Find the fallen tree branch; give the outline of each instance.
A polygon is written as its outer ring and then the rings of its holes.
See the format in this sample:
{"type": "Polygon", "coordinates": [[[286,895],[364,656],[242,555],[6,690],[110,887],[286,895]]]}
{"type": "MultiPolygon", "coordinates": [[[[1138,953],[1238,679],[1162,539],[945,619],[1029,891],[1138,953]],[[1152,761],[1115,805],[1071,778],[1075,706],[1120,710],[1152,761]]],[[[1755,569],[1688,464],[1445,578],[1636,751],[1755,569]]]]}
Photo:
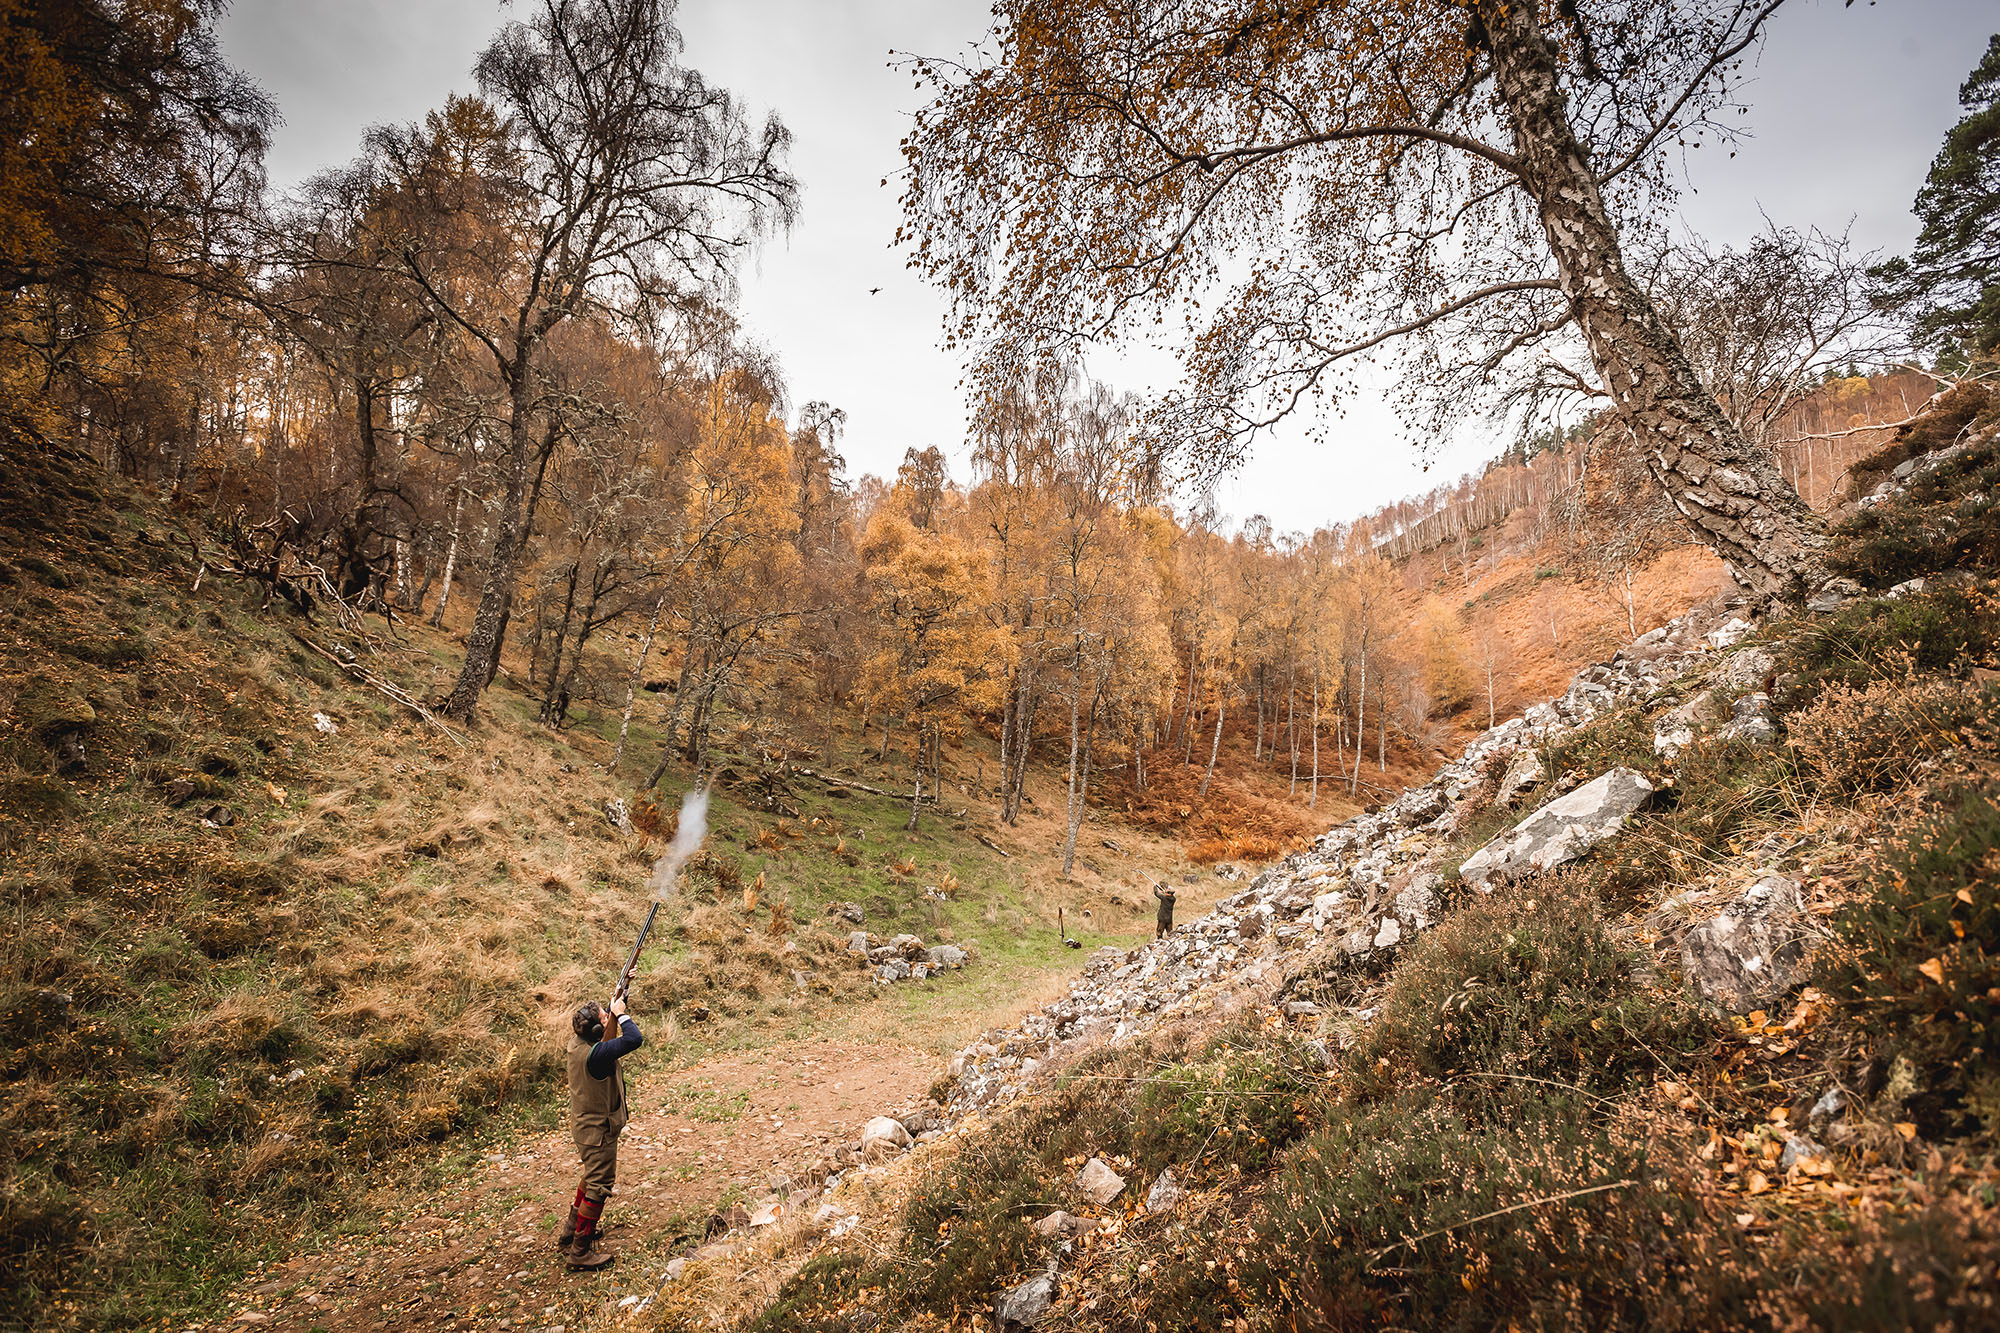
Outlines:
{"type": "Polygon", "coordinates": [[[1004,858],[1010,858],[1011,854],[1001,847],[986,835],[975,832],[973,835],[976,841],[999,854],[1004,858]]]}
{"type": "Polygon", "coordinates": [[[400,687],[368,671],[357,662],[345,659],[294,630],[291,635],[302,645],[339,668],[345,674],[411,711],[463,749],[468,743],[466,737],[449,726],[421,702],[400,687]]]}
{"type": "MultiPolygon", "coordinates": [[[[907,802],[912,799],[910,794],[877,787],[854,781],[839,778],[807,768],[802,767],[791,770],[796,774],[817,780],[831,786],[850,789],[907,802]]],[[[918,797],[919,801],[936,804],[940,798],[936,794],[918,797]]]]}

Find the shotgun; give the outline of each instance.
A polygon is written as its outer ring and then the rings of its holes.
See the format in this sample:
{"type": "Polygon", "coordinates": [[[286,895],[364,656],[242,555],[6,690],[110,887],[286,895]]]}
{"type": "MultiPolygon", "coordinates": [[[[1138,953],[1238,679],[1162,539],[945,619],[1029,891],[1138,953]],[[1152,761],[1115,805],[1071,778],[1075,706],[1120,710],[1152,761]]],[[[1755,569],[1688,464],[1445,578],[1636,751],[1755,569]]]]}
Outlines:
{"type": "Polygon", "coordinates": [[[614,994],[617,999],[626,999],[632,975],[636,967],[643,946],[657,914],[660,905],[657,900],[652,903],[626,964],[620,975],[620,981],[614,994]]]}

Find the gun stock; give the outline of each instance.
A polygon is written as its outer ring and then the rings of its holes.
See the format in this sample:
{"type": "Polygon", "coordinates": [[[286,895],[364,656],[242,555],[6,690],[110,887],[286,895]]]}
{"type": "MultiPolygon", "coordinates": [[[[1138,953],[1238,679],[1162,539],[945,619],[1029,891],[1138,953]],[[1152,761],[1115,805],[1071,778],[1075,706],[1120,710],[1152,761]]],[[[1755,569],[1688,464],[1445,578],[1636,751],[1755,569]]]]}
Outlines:
{"type": "Polygon", "coordinates": [[[619,999],[626,998],[632,974],[661,904],[655,901],[651,905],[640,932],[624,967],[621,971],[619,983],[614,996],[619,999]]]}

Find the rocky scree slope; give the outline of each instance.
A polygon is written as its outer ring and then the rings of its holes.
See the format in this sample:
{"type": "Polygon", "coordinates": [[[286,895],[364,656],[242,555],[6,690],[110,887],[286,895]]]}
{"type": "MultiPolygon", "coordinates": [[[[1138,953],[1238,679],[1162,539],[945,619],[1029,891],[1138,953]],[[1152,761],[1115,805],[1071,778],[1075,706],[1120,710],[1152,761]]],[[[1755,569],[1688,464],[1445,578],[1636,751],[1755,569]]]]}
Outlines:
{"type": "MultiPolygon", "coordinates": [[[[1128,952],[1102,950],[1064,998],[965,1047],[936,1091],[942,1114],[906,1162],[853,1169],[763,1263],[789,1272],[745,1327],[945,1327],[968,1316],[1006,1328],[1501,1326],[1582,1327],[1974,1327],[2000,1320],[1994,1145],[2000,1086],[1985,1029],[2000,998],[2000,814],[2000,610],[1991,575],[2000,565],[2000,429],[1975,412],[1898,467],[1841,525],[1834,580],[1803,614],[1765,623],[1742,607],[1703,606],[1578,674],[1565,694],[1479,737],[1429,782],[1337,828],[1169,937],[1128,952]]],[[[653,1315],[664,1328],[707,1324],[719,1310],[669,1295],[653,1315]]]]}
{"type": "MultiPolygon", "coordinates": [[[[1771,658],[1760,648],[1722,654],[1752,631],[1752,622],[1726,606],[1700,608],[1649,633],[1608,661],[1581,670],[1563,695],[1485,732],[1423,786],[1407,790],[1377,812],[1357,815],[1267,870],[1213,911],[1136,950],[1101,949],[1066,997],[1008,1029],[987,1033],[953,1057],[950,1111],[981,1110],[1019,1095],[1043,1063],[1071,1043],[1124,1038],[1158,1021],[1213,1006],[1224,993],[1235,1003],[1281,1003],[1291,1017],[1318,1015],[1322,1005],[1301,993],[1331,965],[1372,972],[1442,916],[1446,878],[1462,873],[1483,885],[1513,873],[1552,868],[1612,835],[1653,790],[1630,769],[1613,770],[1538,809],[1459,866],[1452,863],[1453,840],[1498,764],[1503,764],[1497,804],[1504,809],[1547,783],[1536,749],[1619,706],[1647,697],[1691,670],[1714,665],[1724,683],[1764,675],[1771,658]]],[[[1366,1006],[1354,1010],[1359,1022],[1371,1015],[1366,1006]]]]}

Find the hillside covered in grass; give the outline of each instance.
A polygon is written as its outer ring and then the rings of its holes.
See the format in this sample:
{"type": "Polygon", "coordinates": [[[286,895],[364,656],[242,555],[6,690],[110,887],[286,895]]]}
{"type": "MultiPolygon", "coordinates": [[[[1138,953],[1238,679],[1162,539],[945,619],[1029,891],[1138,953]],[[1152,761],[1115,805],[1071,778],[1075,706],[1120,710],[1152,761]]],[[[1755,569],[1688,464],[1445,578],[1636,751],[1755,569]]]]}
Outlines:
{"type": "Polygon", "coordinates": [[[1531,710],[1527,745],[1517,723],[1426,789],[1331,834],[1195,924],[1207,944],[1166,942],[1108,960],[1065,1001],[954,1065],[983,1078],[1032,1052],[1040,1068],[964,1102],[956,1132],[834,1204],[867,1218],[851,1239],[804,1227],[747,1263],[721,1258],[664,1295],[659,1328],[949,1328],[1005,1316],[1045,1329],[1310,1328],[1982,1328],[2000,1316],[2000,1069],[1991,1030],[2000,994],[2000,525],[2000,430],[1985,399],[1952,404],[1952,429],[1917,428],[1873,462],[1904,476],[1848,509],[1831,558],[1842,578],[1803,609],[1695,641],[1650,635],[1566,699],[1612,698],[1610,706],[1531,710]],[[1501,833],[1532,825],[1618,768],[1650,787],[1630,819],[1559,868],[1467,882],[1459,868],[1501,833]],[[1236,960],[1207,982],[1159,981],[1201,951],[1236,960]]]}
{"type": "MultiPolygon", "coordinates": [[[[606,773],[619,716],[599,711],[556,733],[504,676],[474,727],[439,724],[397,700],[429,697],[457,666],[449,635],[405,621],[308,619],[229,569],[227,544],[52,447],[33,446],[0,458],[0,842],[6,894],[0,1213],[9,1276],[0,1318],[56,1327],[125,1327],[204,1308],[250,1263],[316,1235],[375,1226],[369,1190],[435,1173],[465,1145],[560,1115],[559,1029],[579,999],[607,988],[646,911],[646,879],[691,773],[672,766],[655,792],[638,791],[657,746],[642,714],[624,772],[606,773]]],[[[894,1036],[941,1050],[1028,1001],[1072,963],[1055,919],[1092,946],[1150,932],[1150,878],[1195,874],[1174,841],[1099,821],[1073,878],[1053,874],[1061,811],[1003,829],[977,791],[927,803],[913,832],[907,799],[868,793],[886,774],[856,738],[823,780],[826,762],[788,763],[783,735],[745,716],[718,743],[711,836],[645,953],[634,995],[659,1071],[794,1036],[894,1036]],[[885,988],[847,947],[853,923],[826,910],[846,903],[883,939],[904,932],[964,947],[970,965],[924,984],[885,988]]],[[[1191,904],[1225,887],[1203,868],[1191,904]]]]}

